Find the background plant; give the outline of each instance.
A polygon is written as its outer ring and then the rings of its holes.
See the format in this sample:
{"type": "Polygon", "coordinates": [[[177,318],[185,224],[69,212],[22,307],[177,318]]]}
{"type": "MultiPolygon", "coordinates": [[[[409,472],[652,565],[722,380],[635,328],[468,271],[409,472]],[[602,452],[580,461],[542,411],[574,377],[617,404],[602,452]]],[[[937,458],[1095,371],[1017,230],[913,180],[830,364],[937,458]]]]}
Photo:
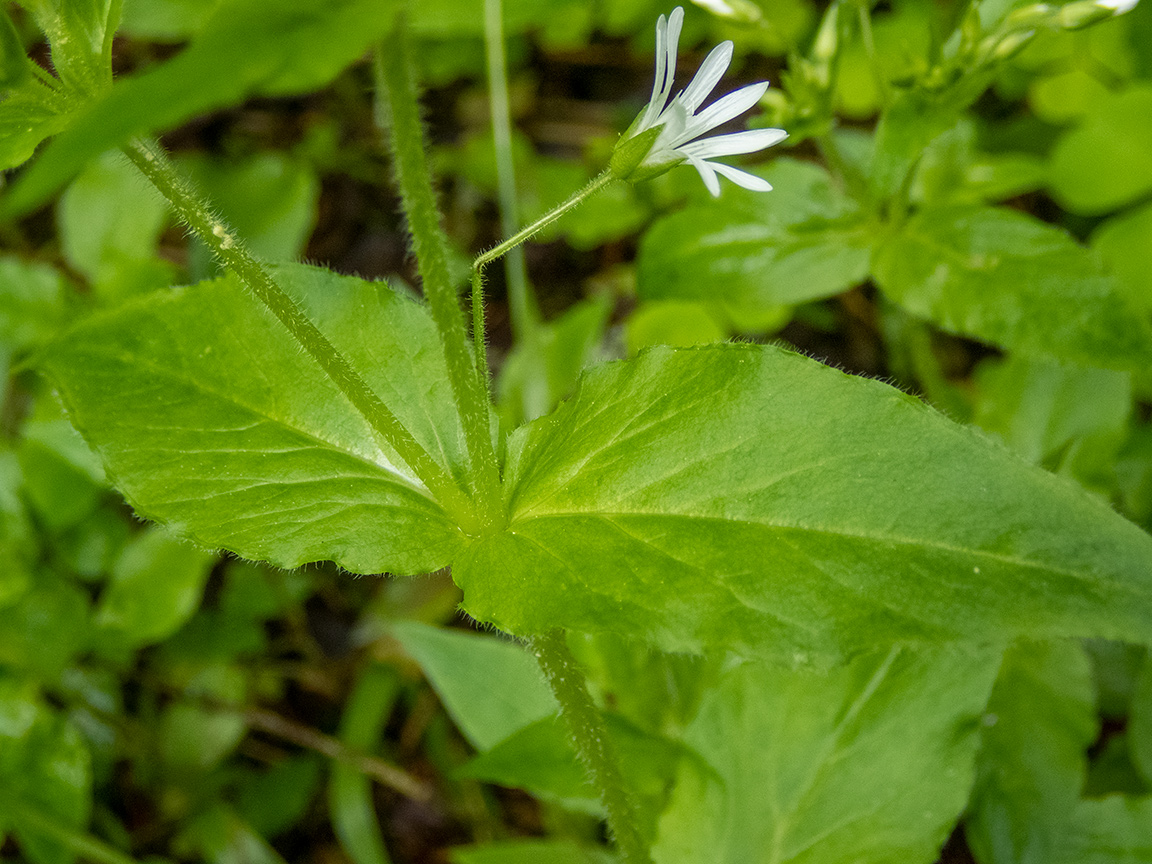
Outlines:
{"type": "Polygon", "coordinates": [[[456,862],[582,861],[603,856],[602,809],[632,807],[622,854],[671,861],[933,861],[1137,861],[1149,846],[1149,572],[1147,448],[1149,105],[1152,9],[1009,3],[708,3],[688,11],[684,48],[733,38],[741,77],[773,80],[760,124],[787,127],[794,152],[752,168],[775,186],[767,195],[730,188],[715,202],[683,167],[639,186],[613,184],[556,223],[520,264],[488,269],[496,416],[490,422],[454,292],[467,284],[470,255],[546,211],[597,174],[649,91],[653,4],[424,2],[411,9],[405,38],[390,4],[359,2],[42,2],[9,5],[1,24],[0,162],[17,172],[4,193],[1,330],[6,364],[0,591],[0,823],[9,853],[34,861],[271,860],[342,854],[355,861],[418,860],[451,845],[456,862]],[[561,701],[611,742],[589,784],[532,656],[506,640],[444,628],[461,600],[470,615],[525,638],[548,659],[576,655],[591,687],[559,685],[561,701]],[[429,151],[420,142],[402,39],[428,91],[429,151]],[[905,393],[763,344],[775,340],[923,395],[950,420],[905,393]],[[406,264],[389,176],[403,194],[419,266],[406,264]],[[414,574],[452,565],[452,578],[354,579],[342,572],[414,574]],[[425,160],[441,175],[442,237],[425,160]],[[505,99],[499,23],[512,59],[505,99]],[[192,225],[188,238],[170,217],[164,195],[192,225]],[[389,286],[335,273],[391,274],[389,286]]]}

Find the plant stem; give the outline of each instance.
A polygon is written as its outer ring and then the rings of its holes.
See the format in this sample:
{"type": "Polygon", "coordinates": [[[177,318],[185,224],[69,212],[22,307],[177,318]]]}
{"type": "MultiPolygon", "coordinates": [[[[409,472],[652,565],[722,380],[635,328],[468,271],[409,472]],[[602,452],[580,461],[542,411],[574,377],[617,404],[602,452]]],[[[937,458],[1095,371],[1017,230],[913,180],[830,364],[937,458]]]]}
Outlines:
{"type": "MultiPolygon", "coordinates": [[[[502,0],[485,0],[485,37],[490,111],[495,153],[502,234],[510,237],[517,229],[519,219],[512,145],[510,112],[502,15],[502,0]]],[[[505,265],[512,331],[515,342],[529,341],[540,320],[538,305],[528,283],[523,250],[517,246],[506,256],[505,265]]],[[[479,345],[484,340],[474,336],[479,345]]]]}
{"type": "Polygon", "coordinates": [[[123,148],[126,155],[171,204],[178,216],[276,317],[324,371],[367,421],[411,468],[431,493],[467,533],[478,534],[479,526],[472,506],[447,471],[437,464],[361,377],[275,281],[264,264],[247,251],[233,228],[213,213],[210,206],[176,168],[163,150],[151,141],[135,140],[123,148]]]}
{"type": "Polygon", "coordinates": [[[461,418],[470,459],[470,479],[484,529],[493,533],[503,526],[499,472],[492,440],[486,366],[479,367],[466,334],[463,316],[448,270],[447,242],[441,227],[426,156],[417,96],[408,56],[406,28],[398,25],[386,50],[383,46],[376,51],[377,121],[381,128],[388,128],[395,171],[406,213],[424,291],[444,349],[450,381],[461,418]]]}
{"type": "Polygon", "coordinates": [[[474,308],[479,304],[482,309],[483,283],[483,271],[486,265],[516,248],[592,195],[613,182],[614,178],[609,170],[605,170],[564,202],[492,249],[479,255],[474,259],[472,267],[472,292],[474,308]]]}
{"type": "Polygon", "coordinates": [[[29,806],[18,800],[4,800],[6,815],[13,824],[51,839],[82,859],[99,864],[138,864],[135,859],[102,841],[85,833],[73,829],[37,808],[29,806]]]}
{"type": "Polygon", "coordinates": [[[526,241],[594,194],[610,184],[614,178],[609,170],[605,170],[564,202],[492,249],[477,256],[473,263],[474,279],[476,271],[481,271],[485,266],[526,241]]]}
{"type": "Polygon", "coordinates": [[[602,717],[589,695],[583,675],[569,649],[563,631],[556,631],[530,639],[530,645],[562,709],[580,757],[590,771],[606,811],[609,829],[614,837],[624,864],[650,864],[651,860],[638,831],[633,808],[626,791],[615,754],[602,717]]]}

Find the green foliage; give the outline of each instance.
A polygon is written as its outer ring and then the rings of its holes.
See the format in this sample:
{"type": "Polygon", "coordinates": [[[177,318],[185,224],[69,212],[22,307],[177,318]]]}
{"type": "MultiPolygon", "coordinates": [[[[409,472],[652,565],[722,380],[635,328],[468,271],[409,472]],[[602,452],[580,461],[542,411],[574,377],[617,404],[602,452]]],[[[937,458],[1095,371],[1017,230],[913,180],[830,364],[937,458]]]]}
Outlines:
{"type": "Polygon", "coordinates": [[[685,166],[635,185],[600,174],[649,90],[654,18],[671,10],[646,0],[438,0],[409,4],[360,0],[27,0],[0,11],[0,169],[21,169],[0,192],[0,557],[0,846],[30,864],[179,860],[411,862],[932,864],[945,841],[980,864],[1120,864],[1152,855],[1152,422],[1152,207],[1152,6],[1119,14],[1094,2],[698,2],[685,11],[678,90],[694,57],[724,38],[734,42],[728,90],[780,68],[750,125],[786,127],[793,152],[750,168],[775,188],[708,196],[685,166]],[[499,239],[491,199],[533,223],[582,187],[596,191],[530,236],[526,296],[490,268],[471,331],[457,304],[469,257],[499,239]],[[507,38],[511,131],[495,135],[487,106],[499,29],[507,38]],[[420,111],[415,73],[434,85],[420,111]],[[411,241],[396,235],[398,196],[411,241]]]}
{"type": "Polygon", "coordinates": [[[1148,638],[1149,616],[1148,537],[1071,485],[1032,470],[992,444],[888,386],[844,375],[798,356],[763,347],[728,345],[690,351],[657,350],[588,372],[575,396],[554,414],[515,433],[509,447],[510,526],[507,532],[467,547],[454,567],[470,614],[516,632],[540,632],[559,623],[576,630],[630,633],[672,651],[730,649],[803,662],[845,657],[878,643],[995,638],[1015,633],[1100,635],[1137,640],[1148,638]]]}
{"type": "MultiPolygon", "coordinates": [[[[179,525],[183,532],[209,546],[226,546],[245,556],[289,566],[331,558],[354,572],[420,573],[448,564],[461,535],[396,454],[390,452],[311,360],[300,354],[288,334],[230,278],[178,291],[153,294],[87,321],[47,352],[41,366],[57,382],[78,426],[103,442],[99,449],[124,492],[140,511],[179,525]],[[240,365],[249,371],[242,381],[232,374],[240,365]]],[[[424,309],[384,286],[298,266],[281,269],[284,284],[317,316],[318,325],[394,399],[395,409],[445,469],[459,469],[462,445],[433,329],[424,309]]]]}

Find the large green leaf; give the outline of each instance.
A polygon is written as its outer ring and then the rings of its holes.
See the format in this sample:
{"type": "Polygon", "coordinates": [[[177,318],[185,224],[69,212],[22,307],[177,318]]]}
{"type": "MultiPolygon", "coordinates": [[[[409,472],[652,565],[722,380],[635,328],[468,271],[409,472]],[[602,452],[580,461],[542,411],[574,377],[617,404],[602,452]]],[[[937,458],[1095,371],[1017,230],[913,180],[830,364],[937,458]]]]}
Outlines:
{"type": "Polygon", "coordinates": [[[734,189],[718,200],[689,207],[657,222],[645,235],[638,257],[638,290],[644,298],[728,300],[765,305],[790,304],[839,293],[866,279],[871,241],[866,218],[853,201],[837,188],[824,168],[790,159],[777,159],[762,175],[774,185],[771,193],[752,193],[734,189]]]}
{"type": "Polygon", "coordinates": [[[980,864],[1049,864],[1065,843],[1066,825],[1077,805],[1087,766],[1086,752],[1098,733],[1092,677],[1088,658],[1078,642],[1021,642],[1008,651],[990,701],[980,757],[978,780],[965,835],[980,864]]]}
{"type": "MultiPolygon", "coordinates": [[[[142,298],[115,311],[90,318],[44,353],[42,366],[59,387],[74,421],[105,461],[110,476],[141,514],[167,522],[199,543],[288,567],[328,558],[355,572],[423,572],[447,565],[463,536],[427,491],[267,310],[230,278],[142,298]]],[[[298,265],[275,269],[280,282],[442,467],[453,471],[463,464],[462,434],[452,404],[438,338],[426,310],[385,286],[298,265]]]]}
{"type": "Polygon", "coordinates": [[[881,643],[987,639],[1016,633],[1097,635],[1138,641],[1152,636],[1152,539],[1076,486],[1026,464],[972,429],[957,426],[913,398],[879,382],[855,378],[788,352],[764,346],[727,345],[687,350],[656,349],[633,360],[599,366],[587,374],[575,396],[555,413],[519,430],[509,442],[508,484],[511,521],[506,531],[466,547],[453,568],[470,614],[518,634],[540,632],[560,626],[586,632],[613,630],[676,651],[724,648],[797,660],[844,656],[881,643]]]}
{"type": "Polygon", "coordinates": [[[117,83],[108,94],[47,148],[34,166],[18,181],[1,207],[8,216],[27,212],[45,200],[90,159],[136,135],[172,127],[185,120],[241,101],[254,93],[278,95],[306,92],[324,85],[383,36],[394,23],[396,3],[377,0],[231,0],[222,4],[195,41],[175,58],[140,75],[117,83]]]}
{"type": "Polygon", "coordinates": [[[919,864],[932,863],[965,803],[971,782],[979,719],[997,666],[997,652],[983,649],[969,653],[935,649],[918,652],[894,650],[861,658],[826,675],[750,663],[730,671],[704,702],[685,736],[704,761],[682,760],[671,802],[663,816],[653,856],[656,864],[919,864]]]}
{"type": "Polygon", "coordinates": [[[931,320],[947,331],[967,335],[1031,355],[1051,356],[1089,365],[1125,368],[1152,363],[1152,328],[1093,254],[1073,241],[1066,233],[1027,215],[1004,208],[957,206],[926,210],[910,219],[877,249],[873,259],[873,274],[882,289],[911,313],[931,320]]]}
{"type": "Polygon", "coordinates": [[[1049,182],[1055,197],[1063,206],[1073,211],[1092,215],[1108,212],[1133,201],[1152,190],[1152,86],[1146,83],[1101,99],[1081,124],[1062,137],[1053,151],[1049,171],[1049,182]]]}

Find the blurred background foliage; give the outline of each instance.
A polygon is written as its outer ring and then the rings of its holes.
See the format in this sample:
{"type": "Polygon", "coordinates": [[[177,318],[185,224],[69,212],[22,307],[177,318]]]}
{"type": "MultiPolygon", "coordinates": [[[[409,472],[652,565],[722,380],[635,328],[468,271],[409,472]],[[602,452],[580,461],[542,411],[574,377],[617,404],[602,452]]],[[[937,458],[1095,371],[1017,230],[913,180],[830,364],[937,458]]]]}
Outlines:
{"type": "MultiPolygon", "coordinates": [[[[131,860],[429,862],[468,864],[607,861],[597,805],[556,724],[552,699],[526,655],[494,637],[465,633],[450,577],[352,579],[323,563],[291,573],[198,550],[135,518],[28,363],[33,350],[74,319],[141,293],[211,277],[218,265],[172,222],[161,199],[112,152],[90,162],[51,203],[0,225],[0,359],[6,385],[0,429],[0,859],[47,863],[131,860]]],[[[714,202],[685,167],[637,187],[618,184],[567,216],[525,250],[545,322],[531,356],[513,349],[500,268],[491,268],[491,333],[502,421],[511,427],[541,408],[528,396],[543,368],[549,394],[562,395],[585,364],[659,344],[690,345],[725,339],[781,340],[838,367],[891,380],[1000,438],[1027,460],[1072,477],[1147,528],[1152,520],[1152,381],[1147,372],[1075,364],[998,349],[932,326],[879,295],[869,278],[872,219],[822,165],[864,163],[886,94],[921,78],[963,4],[894,0],[873,5],[870,31],[846,26],[826,90],[812,89],[813,40],[827,4],[806,0],[700,0],[688,10],[682,44],[686,70],[717,40],[733,39],[737,54],[725,86],[768,78],[774,85],[755,124],[788,127],[789,151],[761,167],[777,191],[761,197],[730,187],[714,202]],[[836,230],[808,233],[813,219],[836,230]]],[[[1102,260],[1136,310],[1152,312],[1152,7],[1147,0],[1130,13],[1085,29],[1040,32],[1001,62],[962,119],[924,149],[907,195],[911,205],[998,202],[1060,228],[1102,260]]],[[[395,193],[372,119],[369,70],[360,61],[301,93],[274,75],[166,131],[164,142],[263,258],[308,260],[348,273],[414,283],[395,193]]],[[[601,170],[617,137],[649,98],[655,17],[671,10],[656,0],[504,0],[518,201],[523,222],[541,214],[601,170]]],[[[442,206],[462,277],[470,255],[500,239],[494,145],[488,116],[482,0],[422,0],[410,9],[442,206]]],[[[1067,772],[1087,772],[1087,794],[1145,796],[1152,785],[1152,669],[1141,647],[1096,643],[1013,654],[994,695],[1004,716],[1024,710],[1009,682],[1057,673],[1060,710],[1078,707],[1067,772]]],[[[625,771],[650,815],[662,812],[683,733],[721,661],[660,655],[604,637],[576,643],[625,753],[625,771]]],[[[223,0],[126,0],[112,58],[118,75],[144,75],[163,66],[209,26],[223,0]]],[[[975,806],[969,846],[959,831],[945,849],[945,861],[1007,861],[980,822],[992,811],[975,806]]],[[[19,43],[47,69],[47,47],[30,13],[6,4],[19,43]]],[[[32,150],[10,127],[4,167],[16,167],[32,150]]],[[[1149,836],[1136,818],[1125,837],[1149,836]]],[[[990,738],[988,748],[1028,749],[990,738]]]]}

